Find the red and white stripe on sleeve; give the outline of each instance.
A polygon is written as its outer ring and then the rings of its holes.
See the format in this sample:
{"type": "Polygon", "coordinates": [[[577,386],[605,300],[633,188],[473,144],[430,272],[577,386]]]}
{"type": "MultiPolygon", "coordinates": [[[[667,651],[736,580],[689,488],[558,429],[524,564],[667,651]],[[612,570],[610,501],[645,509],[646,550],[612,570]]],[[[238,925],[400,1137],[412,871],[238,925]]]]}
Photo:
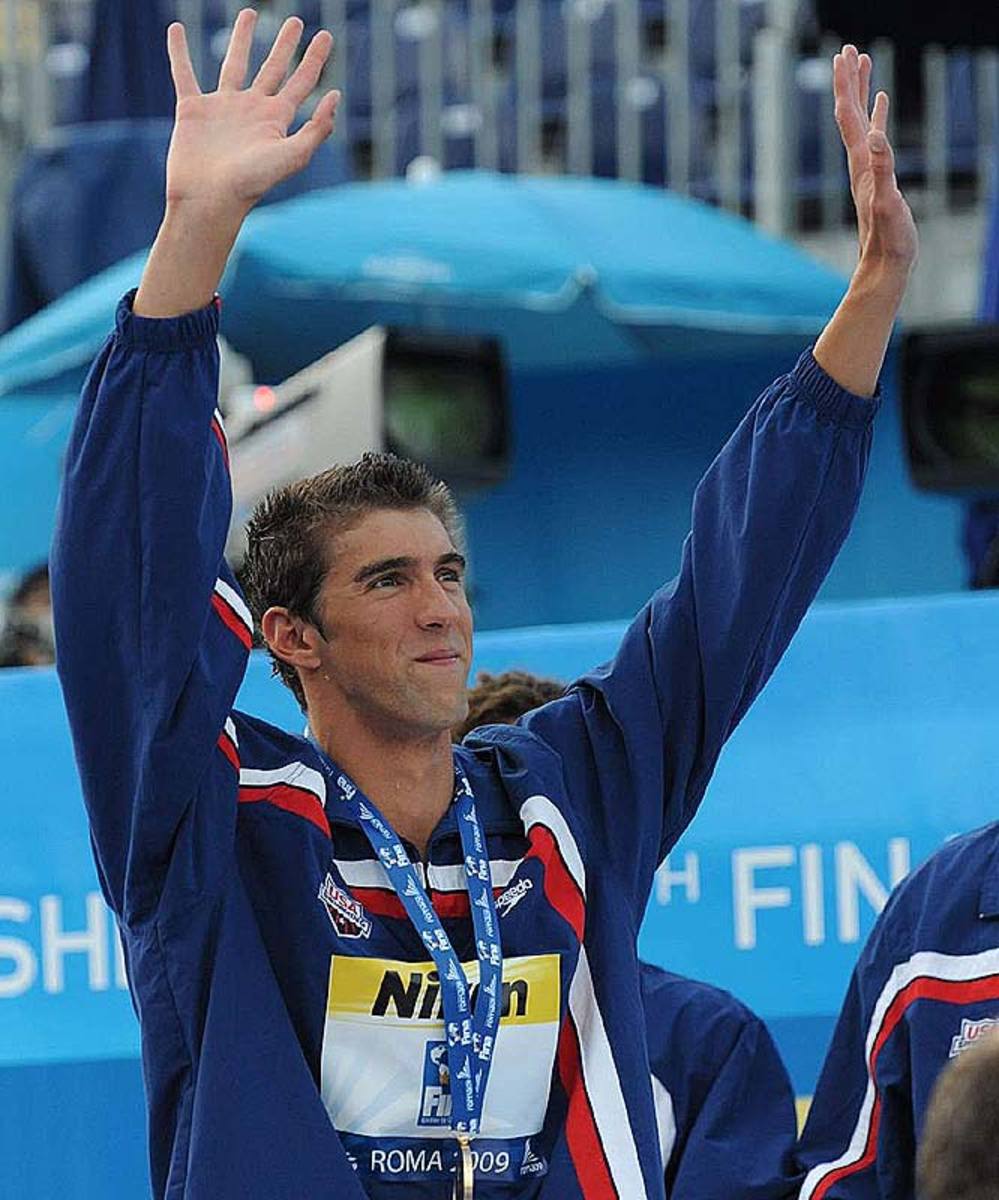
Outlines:
{"type": "Polygon", "coordinates": [[[816,1165],[809,1171],[799,1194],[799,1200],[823,1200],[836,1183],[873,1165],[877,1154],[878,1133],[882,1114],[882,1099],[877,1080],[878,1060],[883,1048],[901,1023],[911,1005],[920,1000],[932,1000],[959,1005],[999,999],[999,948],[972,955],[958,956],[923,950],[894,968],[877,999],[865,1039],[866,1087],[854,1129],[844,1152],[834,1160],[816,1165]]]}

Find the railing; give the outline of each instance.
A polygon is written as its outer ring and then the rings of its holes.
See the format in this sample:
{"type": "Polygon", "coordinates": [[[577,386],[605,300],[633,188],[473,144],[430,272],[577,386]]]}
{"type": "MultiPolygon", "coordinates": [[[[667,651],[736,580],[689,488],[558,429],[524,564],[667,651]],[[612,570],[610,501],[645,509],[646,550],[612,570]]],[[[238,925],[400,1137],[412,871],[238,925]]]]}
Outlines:
{"type": "MultiPolygon", "coordinates": [[[[334,31],[338,49],[323,84],[344,87],[338,135],[351,145],[358,174],[379,177],[401,173],[416,159],[446,167],[479,166],[515,171],[610,175],[668,186],[749,215],[774,233],[792,233],[805,226],[832,230],[846,219],[844,160],[831,112],[829,60],[834,47],[817,39],[806,0],[370,0],[274,0],[261,6],[261,45],[283,17],[294,10],[334,31]]],[[[929,48],[922,59],[923,115],[897,130],[900,172],[916,190],[923,213],[938,214],[984,197],[999,123],[999,57],[994,49],[959,52],[929,48]]],[[[86,61],[86,29],[91,0],[3,0],[0,21],[0,117],[9,169],[16,146],[42,138],[51,124],[65,118],[66,99],[86,61]]],[[[163,8],[186,22],[193,56],[205,82],[213,76],[224,44],[226,24],[246,0],[163,0],[163,8]]],[[[875,45],[876,85],[891,91],[896,59],[891,44],[875,45]]]]}

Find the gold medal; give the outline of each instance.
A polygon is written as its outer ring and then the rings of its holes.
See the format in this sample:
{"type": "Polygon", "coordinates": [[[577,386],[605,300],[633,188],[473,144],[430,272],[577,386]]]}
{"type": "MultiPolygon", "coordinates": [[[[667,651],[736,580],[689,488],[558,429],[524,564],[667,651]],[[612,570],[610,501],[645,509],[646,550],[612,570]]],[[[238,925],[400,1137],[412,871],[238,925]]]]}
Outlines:
{"type": "Polygon", "coordinates": [[[455,1200],[473,1200],[474,1173],[470,1137],[463,1132],[456,1135],[459,1147],[459,1154],[457,1166],[454,1193],[455,1200]]]}

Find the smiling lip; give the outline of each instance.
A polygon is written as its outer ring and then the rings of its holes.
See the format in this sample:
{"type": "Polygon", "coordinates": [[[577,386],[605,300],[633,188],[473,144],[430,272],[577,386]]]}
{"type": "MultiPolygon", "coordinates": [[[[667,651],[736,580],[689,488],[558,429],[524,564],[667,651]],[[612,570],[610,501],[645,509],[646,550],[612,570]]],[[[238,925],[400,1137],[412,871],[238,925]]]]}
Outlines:
{"type": "Polygon", "coordinates": [[[456,651],[435,651],[416,659],[417,662],[433,665],[446,665],[460,661],[460,653],[456,651]]]}

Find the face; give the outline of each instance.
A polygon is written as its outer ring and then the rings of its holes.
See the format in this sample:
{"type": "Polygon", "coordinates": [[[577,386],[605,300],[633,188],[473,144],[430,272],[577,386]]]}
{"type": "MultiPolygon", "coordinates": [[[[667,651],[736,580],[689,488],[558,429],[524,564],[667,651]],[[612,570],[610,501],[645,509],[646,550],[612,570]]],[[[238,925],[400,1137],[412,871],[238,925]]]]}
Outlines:
{"type": "Polygon", "coordinates": [[[324,581],[317,607],[327,641],[321,646],[321,674],[330,704],[346,703],[360,716],[396,736],[425,736],[449,729],[467,712],[466,685],[472,650],[472,619],[465,591],[465,563],[440,521],[429,510],[376,510],[336,537],[332,547],[332,566],[324,581]]]}

